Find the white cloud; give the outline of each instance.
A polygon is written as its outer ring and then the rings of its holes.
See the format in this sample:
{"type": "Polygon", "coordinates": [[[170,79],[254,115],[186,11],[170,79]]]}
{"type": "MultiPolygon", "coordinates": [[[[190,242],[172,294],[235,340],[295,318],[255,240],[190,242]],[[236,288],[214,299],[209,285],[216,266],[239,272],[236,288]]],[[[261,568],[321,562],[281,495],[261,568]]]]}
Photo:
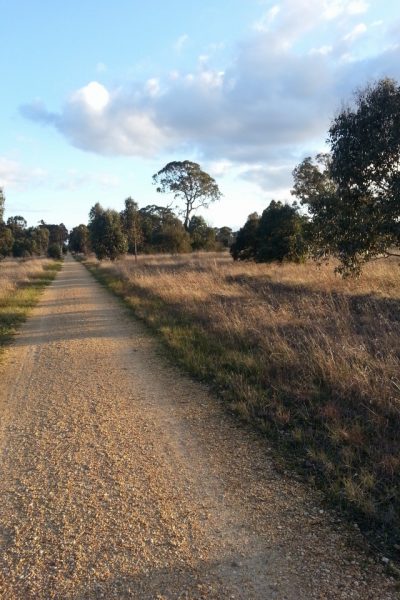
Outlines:
{"type": "Polygon", "coordinates": [[[160,92],[160,82],[158,78],[151,78],[149,79],[148,79],[145,85],[146,92],[150,95],[148,96],[154,97],[158,96],[160,92]]]}
{"type": "Polygon", "coordinates": [[[2,187],[6,190],[10,188],[23,189],[32,186],[36,186],[44,183],[47,177],[47,172],[43,168],[37,167],[34,168],[25,166],[16,160],[0,156],[0,187],[2,187]]]}
{"type": "Polygon", "coordinates": [[[107,89],[102,85],[97,82],[93,81],[73,94],[72,98],[72,102],[81,103],[85,104],[89,110],[100,112],[104,110],[109,103],[110,99],[110,95],[107,89]]]}
{"type": "Polygon", "coordinates": [[[183,34],[176,40],[174,44],[174,48],[177,53],[181,53],[184,47],[188,42],[190,38],[189,37],[187,33],[183,34]]]}
{"type": "Polygon", "coordinates": [[[218,177],[227,175],[233,168],[234,164],[229,160],[224,159],[220,160],[212,161],[207,165],[207,171],[214,177],[218,177]]]}
{"type": "Polygon", "coordinates": [[[356,0],[351,2],[350,2],[348,6],[348,13],[351,15],[356,15],[366,13],[370,5],[366,2],[362,0],[356,0]]]}
{"type": "Polygon", "coordinates": [[[292,181],[292,177],[291,172],[293,168],[293,163],[286,163],[284,164],[268,166],[258,164],[250,165],[241,171],[241,177],[246,180],[256,184],[260,187],[266,190],[270,190],[276,192],[280,190],[284,192],[290,188],[292,181]]]}
{"type": "Polygon", "coordinates": [[[90,83],[73,94],[58,113],[48,111],[43,104],[36,102],[22,108],[22,112],[31,119],[54,127],[78,148],[103,155],[133,155],[153,158],[168,153],[196,156],[208,164],[214,174],[229,175],[233,164],[241,176],[269,189],[286,185],[290,178],[290,171],[303,155],[322,146],[331,120],[342,100],[350,99],[354,89],[382,76],[400,77],[400,48],[382,43],[385,28],[368,29],[365,23],[357,23],[357,16],[368,9],[364,2],[316,0],[282,0],[279,11],[275,8],[269,30],[252,31],[248,38],[237,45],[233,57],[223,70],[211,67],[212,61],[196,60],[191,71],[170,70],[164,77],[148,79],[144,82],[108,89],[97,82],[90,83]],[[364,41],[373,40],[375,50],[364,41]],[[319,46],[316,41],[324,38],[324,45],[319,46]]]}
{"type": "Polygon", "coordinates": [[[263,15],[261,19],[255,22],[254,27],[255,31],[268,31],[271,27],[272,24],[275,20],[281,9],[280,5],[274,5],[263,15]]]}
{"type": "Polygon", "coordinates": [[[363,0],[325,0],[323,3],[324,10],[323,11],[324,16],[329,20],[348,15],[349,16],[357,15],[366,13],[370,5],[363,0]]]}
{"type": "Polygon", "coordinates": [[[325,45],[318,48],[312,48],[310,51],[310,55],[315,54],[326,55],[332,52],[333,48],[333,46],[329,45],[325,45]]]}
{"type": "Polygon", "coordinates": [[[359,23],[346,35],[345,35],[343,39],[348,42],[352,43],[358,38],[362,35],[366,33],[368,28],[367,27],[364,23],[359,23]]]}

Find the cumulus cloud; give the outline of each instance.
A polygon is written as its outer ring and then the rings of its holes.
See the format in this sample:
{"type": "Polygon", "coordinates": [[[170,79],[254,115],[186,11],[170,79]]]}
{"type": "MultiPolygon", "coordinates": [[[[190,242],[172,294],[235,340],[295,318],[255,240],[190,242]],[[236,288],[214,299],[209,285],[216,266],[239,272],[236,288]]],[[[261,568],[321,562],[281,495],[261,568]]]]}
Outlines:
{"type": "Polygon", "coordinates": [[[22,114],[31,119],[43,124],[53,125],[57,129],[75,146],[84,150],[106,155],[129,155],[152,156],[162,147],[166,146],[169,133],[157,124],[150,105],[155,96],[155,80],[151,80],[140,89],[129,90],[127,93],[117,89],[111,93],[102,85],[94,81],[73,93],[64,106],[62,112],[58,114],[48,111],[42,103],[35,102],[21,107],[22,114]]]}
{"type": "Polygon", "coordinates": [[[20,162],[0,155],[0,187],[7,189],[12,188],[22,189],[28,186],[37,185],[44,183],[48,174],[45,170],[39,167],[33,168],[24,166],[20,162]]]}
{"type": "Polygon", "coordinates": [[[102,112],[110,102],[110,95],[105,87],[97,82],[92,82],[76,92],[71,98],[71,102],[86,106],[89,111],[102,112]]]}
{"type": "MultiPolygon", "coordinates": [[[[214,172],[226,174],[232,166],[242,165],[241,176],[265,187],[281,187],[288,184],[291,170],[301,154],[322,145],[331,119],[343,99],[348,99],[355,88],[379,77],[400,75],[400,46],[384,44],[385,27],[368,27],[368,5],[363,0],[282,0],[265,13],[247,38],[238,43],[229,64],[220,69],[210,67],[208,60],[198,60],[191,72],[169,71],[165,76],[110,89],[95,81],[72,93],[60,112],[52,112],[37,101],[21,108],[24,115],[32,120],[54,127],[76,147],[103,155],[135,155],[143,157],[154,157],[168,152],[195,153],[214,167],[214,172]],[[374,44],[365,43],[373,34],[374,44]],[[362,13],[364,23],[358,22],[362,13]]],[[[177,50],[187,42],[186,33],[174,44],[177,50]]]]}

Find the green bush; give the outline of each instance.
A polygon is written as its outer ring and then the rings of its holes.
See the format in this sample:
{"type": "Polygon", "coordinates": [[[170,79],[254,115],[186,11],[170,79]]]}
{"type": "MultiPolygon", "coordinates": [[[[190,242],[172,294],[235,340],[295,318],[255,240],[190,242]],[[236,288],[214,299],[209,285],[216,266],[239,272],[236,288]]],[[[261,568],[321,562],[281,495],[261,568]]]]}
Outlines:
{"type": "Polygon", "coordinates": [[[60,246],[57,244],[51,244],[48,249],[48,257],[51,258],[58,260],[60,260],[62,256],[62,252],[60,246]]]}

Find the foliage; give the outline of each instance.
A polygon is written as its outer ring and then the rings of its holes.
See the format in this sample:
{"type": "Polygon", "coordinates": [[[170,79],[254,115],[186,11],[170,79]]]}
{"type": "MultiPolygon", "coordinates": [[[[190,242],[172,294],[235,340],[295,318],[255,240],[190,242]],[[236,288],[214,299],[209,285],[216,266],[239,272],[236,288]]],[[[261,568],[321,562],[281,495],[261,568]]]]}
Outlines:
{"type": "Polygon", "coordinates": [[[157,252],[177,254],[190,252],[191,248],[189,235],[188,234],[183,227],[180,221],[176,219],[175,221],[164,224],[162,228],[154,235],[154,242],[157,252]]]}
{"type": "Polygon", "coordinates": [[[35,228],[28,228],[28,234],[31,240],[31,253],[38,256],[45,255],[48,249],[50,235],[48,229],[44,227],[39,227],[35,228]]]}
{"type": "Polygon", "coordinates": [[[299,214],[299,209],[296,204],[290,205],[281,203],[273,200],[263,212],[261,218],[255,213],[250,214],[247,221],[237,234],[236,240],[232,245],[230,251],[234,260],[254,260],[258,262],[285,261],[302,262],[307,254],[307,244],[305,238],[305,227],[307,219],[299,214]]]}
{"type": "Polygon", "coordinates": [[[153,181],[157,186],[157,191],[161,193],[172,193],[175,199],[180,199],[183,203],[183,207],[181,213],[184,219],[184,228],[188,230],[191,216],[195,211],[201,207],[207,208],[210,203],[220,199],[221,193],[215,180],[208,174],[202,170],[199,164],[186,160],[181,162],[179,161],[170,162],[161,170],[157,173],[153,175],[153,181]]]}
{"type": "Polygon", "coordinates": [[[69,236],[67,229],[63,223],[59,224],[46,224],[42,219],[40,222],[41,227],[46,228],[49,232],[49,244],[58,244],[61,250],[63,246],[67,241],[69,236]]]}
{"type": "Polygon", "coordinates": [[[153,205],[149,205],[139,210],[140,220],[142,231],[142,242],[143,248],[146,253],[157,252],[169,252],[173,253],[186,252],[190,251],[190,239],[181,222],[176,216],[170,208],[153,205]]]}
{"type": "Polygon", "coordinates": [[[234,236],[233,232],[231,228],[227,226],[222,226],[224,227],[218,228],[216,230],[216,240],[225,248],[230,248],[234,241],[234,236]]]}
{"type": "Polygon", "coordinates": [[[41,221],[39,227],[27,227],[27,222],[22,216],[18,215],[9,217],[6,224],[2,221],[4,206],[4,194],[0,187],[0,259],[12,254],[15,258],[25,258],[35,256],[42,256],[47,255],[49,244],[59,243],[60,251],[65,241],[68,237],[68,232],[63,224],[57,225],[48,225],[41,221]]]}
{"type": "Polygon", "coordinates": [[[128,246],[127,240],[122,230],[120,216],[116,211],[110,209],[104,210],[98,202],[90,211],[89,229],[91,246],[97,257],[100,261],[106,258],[114,260],[123,254],[127,252],[128,246]]]}
{"type": "Polygon", "coordinates": [[[257,245],[255,258],[257,262],[269,262],[275,260],[282,262],[284,260],[296,262],[300,262],[304,260],[307,252],[307,247],[304,236],[304,226],[306,222],[306,218],[299,214],[297,205],[282,204],[281,202],[272,201],[268,207],[263,211],[257,230],[257,245]]]}
{"type": "Polygon", "coordinates": [[[52,258],[56,260],[60,260],[62,257],[62,251],[60,247],[57,243],[53,243],[49,245],[47,253],[49,258],[52,258]]]}
{"type": "Polygon", "coordinates": [[[191,242],[191,246],[194,251],[204,250],[208,251],[216,249],[216,231],[211,227],[209,227],[203,217],[199,216],[193,215],[190,220],[188,228],[188,231],[190,235],[191,242]]]}
{"type": "Polygon", "coordinates": [[[79,226],[74,227],[70,233],[69,238],[69,249],[71,252],[87,254],[90,248],[89,231],[88,227],[84,224],[80,224],[79,226]]]}
{"type": "Polygon", "coordinates": [[[230,252],[234,260],[254,260],[256,256],[257,246],[257,236],[260,218],[257,213],[251,213],[248,218],[245,224],[238,232],[235,241],[230,248],[230,252]]]}
{"type": "Polygon", "coordinates": [[[308,209],[312,219],[312,224],[314,255],[319,258],[331,254],[340,260],[339,271],[346,275],[358,275],[364,263],[376,257],[389,256],[400,243],[400,174],[399,170],[400,154],[400,88],[393,80],[384,79],[357,92],[354,104],[344,109],[334,120],[329,131],[330,155],[318,155],[314,163],[309,156],[293,171],[295,184],[293,192],[308,209]]]}
{"type": "Polygon", "coordinates": [[[143,235],[139,210],[138,203],[129,196],[125,201],[125,209],[120,213],[122,229],[127,239],[128,245],[128,252],[137,256],[140,247],[143,241],[143,235]]]}
{"type": "MultiPolygon", "coordinates": [[[[26,220],[21,216],[14,216],[7,219],[7,228],[11,234],[13,240],[11,252],[13,256],[22,258],[37,255],[37,256],[46,255],[49,243],[49,230],[42,225],[38,227],[32,227],[28,228],[26,220]]],[[[10,239],[10,234],[8,234],[8,238],[10,239]]]]}
{"type": "Polygon", "coordinates": [[[14,236],[16,236],[20,234],[27,226],[27,222],[22,216],[18,215],[17,216],[9,217],[7,221],[7,226],[12,232],[14,236]]]}
{"type": "Polygon", "coordinates": [[[10,255],[11,254],[14,240],[13,235],[11,229],[0,224],[0,259],[10,255]]]}

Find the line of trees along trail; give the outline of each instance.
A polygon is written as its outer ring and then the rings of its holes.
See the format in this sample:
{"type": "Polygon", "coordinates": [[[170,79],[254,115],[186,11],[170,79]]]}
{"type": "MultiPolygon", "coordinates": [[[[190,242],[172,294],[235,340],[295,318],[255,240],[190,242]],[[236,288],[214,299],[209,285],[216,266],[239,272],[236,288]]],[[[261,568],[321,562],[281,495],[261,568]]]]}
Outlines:
{"type": "Polygon", "coordinates": [[[199,164],[187,160],[170,162],[153,176],[153,182],[156,186],[157,192],[164,194],[171,194],[178,205],[173,210],[171,206],[150,205],[140,208],[137,202],[130,197],[125,200],[125,208],[119,213],[96,204],[90,211],[88,226],[82,225],[72,229],[69,248],[73,251],[82,252],[90,246],[100,260],[106,258],[113,260],[127,252],[136,256],[140,253],[184,253],[196,250],[219,250],[229,247],[233,240],[233,232],[229,227],[215,228],[208,226],[204,218],[195,214],[198,209],[208,207],[210,203],[219,200],[222,195],[215,180],[201,168],[199,164]]]}
{"type": "Polygon", "coordinates": [[[5,223],[3,219],[5,204],[5,198],[3,190],[0,187],[0,260],[8,256],[12,256],[18,258],[23,258],[46,255],[52,258],[59,259],[67,249],[66,243],[69,236],[68,231],[64,224],[50,224],[46,223],[42,220],[37,227],[28,227],[25,219],[20,215],[9,217],[5,223]]]}
{"type": "Polygon", "coordinates": [[[125,207],[119,214],[116,210],[105,209],[97,203],[90,211],[88,226],[82,224],[72,230],[70,236],[69,247],[71,251],[87,253],[91,249],[100,260],[107,258],[113,260],[126,253],[132,254],[136,256],[140,253],[187,253],[192,251],[205,250],[219,251],[229,247],[233,238],[232,230],[228,227],[216,228],[209,227],[203,217],[193,215],[186,230],[183,223],[170,207],[151,205],[140,208],[137,202],[130,197],[125,200],[125,207]]]}
{"type": "MultiPolygon", "coordinates": [[[[294,184],[292,192],[300,204],[272,201],[262,214],[252,213],[242,228],[236,234],[228,227],[212,228],[195,212],[219,200],[222,195],[215,180],[196,163],[187,160],[171,162],[152,176],[157,192],[171,195],[178,204],[175,208],[152,205],[140,208],[135,199],[127,198],[121,213],[95,204],[90,212],[88,225],[82,224],[72,230],[69,237],[70,251],[88,253],[91,249],[99,259],[114,259],[128,252],[132,254],[165,252],[178,253],[229,248],[234,260],[277,261],[301,261],[310,256],[318,260],[335,257],[339,264],[337,270],[344,275],[358,275],[367,261],[394,255],[399,257],[400,235],[400,87],[393,79],[383,79],[355,94],[352,102],[335,117],[328,132],[330,152],[306,158],[293,170],[294,184]]],[[[47,253],[56,256],[65,245],[68,234],[63,224],[50,225],[41,220],[39,227],[28,227],[22,216],[11,217],[4,223],[4,194],[0,189],[0,258],[8,255],[23,256],[47,253]]]]}
{"type": "Polygon", "coordinates": [[[337,270],[345,276],[360,274],[363,264],[370,260],[394,255],[399,256],[400,236],[400,87],[394,80],[384,79],[357,92],[352,101],[334,118],[328,133],[330,152],[306,158],[293,170],[294,184],[292,194],[298,199],[292,204],[272,201],[262,214],[252,213],[242,228],[234,234],[229,228],[224,227],[218,230],[208,227],[203,218],[195,214],[196,210],[218,200],[221,194],[215,181],[196,164],[189,161],[169,163],[152,177],[158,192],[171,194],[180,204],[179,213],[184,222],[170,209],[154,205],[141,208],[130,198],[126,200],[125,209],[119,214],[101,209],[99,215],[91,214],[88,233],[93,249],[99,258],[115,258],[127,250],[134,254],[141,252],[186,252],[192,250],[212,250],[228,246],[234,260],[252,260],[260,262],[279,261],[301,262],[309,257],[319,260],[334,256],[338,261],[337,270]],[[101,233],[105,219],[109,221],[108,230],[101,233]],[[105,239],[110,248],[105,250],[105,239]]]}

